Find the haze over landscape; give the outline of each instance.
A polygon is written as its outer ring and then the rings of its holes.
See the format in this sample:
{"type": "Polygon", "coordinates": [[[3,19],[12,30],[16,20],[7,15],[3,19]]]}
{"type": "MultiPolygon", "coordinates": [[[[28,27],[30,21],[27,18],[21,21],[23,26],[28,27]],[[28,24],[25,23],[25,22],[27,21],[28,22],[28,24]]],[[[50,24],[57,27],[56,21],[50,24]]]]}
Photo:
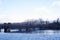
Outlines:
{"type": "Polygon", "coordinates": [[[33,19],[37,19],[42,18],[44,20],[54,20],[60,17],[60,0],[0,0],[0,22],[21,22],[25,20],[33,19]]]}
{"type": "Polygon", "coordinates": [[[60,40],[60,0],[0,0],[0,40],[60,40]]]}

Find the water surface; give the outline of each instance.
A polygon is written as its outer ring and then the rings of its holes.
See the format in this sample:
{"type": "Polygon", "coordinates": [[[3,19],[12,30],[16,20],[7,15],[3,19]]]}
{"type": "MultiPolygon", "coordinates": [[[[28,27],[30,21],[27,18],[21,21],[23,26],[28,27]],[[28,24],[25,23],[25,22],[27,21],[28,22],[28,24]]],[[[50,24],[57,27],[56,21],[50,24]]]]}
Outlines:
{"type": "Polygon", "coordinates": [[[47,31],[49,30],[47,30],[42,31],[45,33],[0,33],[0,40],[60,40],[60,31],[54,30],[55,31],[51,30],[47,31]]]}

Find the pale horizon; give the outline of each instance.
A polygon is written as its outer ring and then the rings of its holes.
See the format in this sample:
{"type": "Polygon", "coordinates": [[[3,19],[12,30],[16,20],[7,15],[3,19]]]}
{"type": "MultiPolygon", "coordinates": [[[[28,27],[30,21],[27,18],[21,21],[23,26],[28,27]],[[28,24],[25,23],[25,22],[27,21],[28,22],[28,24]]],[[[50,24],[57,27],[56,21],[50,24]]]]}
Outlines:
{"type": "Polygon", "coordinates": [[[40,19],[40,18],[44,20],[55,20],[60,17],[60,0],[0,0],[0,23],[9,22],[22,22],[26,20],[36,19],[40,19]]]}

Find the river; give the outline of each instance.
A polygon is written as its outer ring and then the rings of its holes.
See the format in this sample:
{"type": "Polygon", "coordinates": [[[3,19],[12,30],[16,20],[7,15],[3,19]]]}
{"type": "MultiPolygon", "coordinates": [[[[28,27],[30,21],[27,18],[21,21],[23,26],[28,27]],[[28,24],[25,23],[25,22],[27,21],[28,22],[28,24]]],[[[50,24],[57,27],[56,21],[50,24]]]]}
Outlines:
{"type": "Polygon", "coordinates": [[[1,32],[0,35],[0,40],[60,40],[60,30],[40,30],[42,31],[37,31],[36,33],[36,31],[32,33],[5,33],[1,32]]]}

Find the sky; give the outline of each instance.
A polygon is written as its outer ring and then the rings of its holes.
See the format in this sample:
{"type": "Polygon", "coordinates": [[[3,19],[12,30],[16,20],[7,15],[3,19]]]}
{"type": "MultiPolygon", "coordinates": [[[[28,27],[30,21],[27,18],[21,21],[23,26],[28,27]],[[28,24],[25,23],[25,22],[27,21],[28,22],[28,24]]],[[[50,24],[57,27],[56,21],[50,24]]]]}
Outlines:
{"type": "Polygon", "coordinates": [[[60,17],[60,0],[0,0],[0,22],[23,22],[25,20],[38,19],[42,18],[44,20],[54,20],[60,17]]]}

